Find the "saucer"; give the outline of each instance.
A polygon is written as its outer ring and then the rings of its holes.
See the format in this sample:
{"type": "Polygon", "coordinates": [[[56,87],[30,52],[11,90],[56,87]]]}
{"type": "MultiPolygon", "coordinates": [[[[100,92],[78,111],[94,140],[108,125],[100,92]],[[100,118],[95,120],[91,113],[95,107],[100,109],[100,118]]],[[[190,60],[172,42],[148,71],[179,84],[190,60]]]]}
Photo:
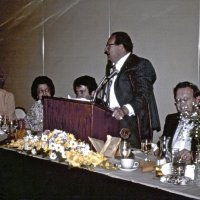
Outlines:
{"type": "Polygon", "coordinates": [[[126,168],[122,168],[120,165],[119,169],[123,171],[129,172],[134,171],[138,169],[138,167],[126,168]]]}

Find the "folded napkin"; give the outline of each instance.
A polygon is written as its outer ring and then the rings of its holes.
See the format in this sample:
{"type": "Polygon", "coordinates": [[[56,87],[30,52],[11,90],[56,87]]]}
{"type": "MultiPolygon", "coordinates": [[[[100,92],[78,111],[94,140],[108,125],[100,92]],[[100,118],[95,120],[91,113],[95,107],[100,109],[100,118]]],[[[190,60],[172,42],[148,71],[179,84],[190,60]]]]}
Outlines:
{"type": "Polygon", "coordinates": [[[107,139],[105,143],[104,142],[104,141],[97,139],[89,137],[88,137],[90,141],[94,147],[97,152],[102,154],[107,157],[114,157],[116,153],[118,148],[121,141],[121,138],[117,137],[113,137],[109,135],[107,135],[107,139]]]}
{"type": "Polygon", "coordinates": [[[144,172],[149,172],[154,171],[155,163],[154,161],[147,161],[141,160],[143,161],[139,161],[139,164],[141,165],[139,165],[143,173],[144,172]]]}

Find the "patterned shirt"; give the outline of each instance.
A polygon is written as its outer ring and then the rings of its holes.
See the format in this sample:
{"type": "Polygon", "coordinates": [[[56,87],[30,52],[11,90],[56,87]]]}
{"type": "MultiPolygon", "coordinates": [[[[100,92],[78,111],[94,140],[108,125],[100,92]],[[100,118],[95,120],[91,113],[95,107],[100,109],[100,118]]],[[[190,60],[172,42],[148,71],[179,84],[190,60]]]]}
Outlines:
{"type": "Polygon", "coordinates": [[[43,106],[41,100],[37,100],[39,101],[36,101],[28,111],[27,114],[24,119],[25,120],[26,128],[27,129],[28,129],[34,132],[39,132],[43,131],[43,106]]]}

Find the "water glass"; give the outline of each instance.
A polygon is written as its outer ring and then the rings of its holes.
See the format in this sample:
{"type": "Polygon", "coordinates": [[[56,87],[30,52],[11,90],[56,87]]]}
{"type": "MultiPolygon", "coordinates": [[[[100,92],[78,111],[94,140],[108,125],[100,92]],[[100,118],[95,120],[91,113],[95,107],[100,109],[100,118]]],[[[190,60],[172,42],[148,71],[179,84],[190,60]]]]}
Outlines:
{"type": "Polygon", "coordinates": [[[148,157],[151,152],[151,140],[145,139],[143,141],[142,139],[141,146],[141,151],[144,152],[145,156],[145,160],[144,158],[145,161],[150,161],[149,157],[148,157]]]}
{"type": "Polygon", "coordinates": [[[172,174],[176,176],[184,176],[185,172],[185,168],[186,164],[184,160],[181,160],[180,154],[179,153],[179,149],[175,148],[173,148],[172,151],[172,174]]]}
{"type": "Polygon", "coordinates": [[[173,174],[179,176],[184,176],[185,172],[185,168],[186,164],[183,160],[179,160],[175,162],[173,162],[173,174]]]}

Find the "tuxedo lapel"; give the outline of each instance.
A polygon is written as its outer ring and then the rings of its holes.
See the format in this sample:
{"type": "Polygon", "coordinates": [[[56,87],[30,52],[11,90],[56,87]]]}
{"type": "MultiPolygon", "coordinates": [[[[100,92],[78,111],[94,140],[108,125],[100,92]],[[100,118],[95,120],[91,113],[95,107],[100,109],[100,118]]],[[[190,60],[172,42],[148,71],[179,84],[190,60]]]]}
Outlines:
{"type": "Polygon", "coordinates": [[[179,121],[180,117],[180,114],[178,113],[172,113],[174,114],[170,114],[166,116],[164,128],[163,132],[163,136],[166,135],[164,136],[169,137],[171,138],[169,142],[169,147],[171,150],[172,141],[175,133],[178,126],[179,121]]]}

